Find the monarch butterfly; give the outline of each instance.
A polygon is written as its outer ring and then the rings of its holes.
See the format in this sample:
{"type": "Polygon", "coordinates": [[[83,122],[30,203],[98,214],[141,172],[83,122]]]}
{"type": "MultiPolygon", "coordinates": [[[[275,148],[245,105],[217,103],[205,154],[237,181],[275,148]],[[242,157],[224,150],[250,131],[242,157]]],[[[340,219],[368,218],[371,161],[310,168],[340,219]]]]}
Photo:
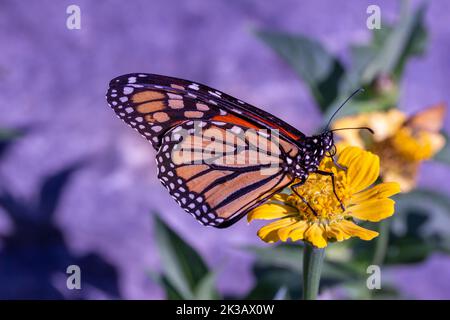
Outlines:
{"type": "MultiPolygon", "coordinates": [[[[318,135],[308,136],[271,114],[213,88],[194,82],[161,75],[136,73],[119,76],[110,82],[106,97],[109,105],[120,118],[151,142],[156,151],[156,159],[159,179],[179,205],[204,225],[225,228],[235,223],[254,208],[282,189],[290,185],[294,192],[296,187],[305,182],[309,175],[313,172],[330,176],[334,188],[334,177],[332,173],[317,170],[321,160],[326,156],[334,157],[335,151],[333,133],[328,124],[326,129],[318,135]],[[203,154],[212,145],[216,148],[219,144],[227,150],[221,154],[211,153],[203,154]],[[181,150],[190,152],[190,162],[183,162],[180,155],[181,150]],[[209,144],[197,139],[208,135],[209,144]],[[227,135],[231,136],[232,144],[222,138],[227,135]],[[252,159],[264,160],[250,163],[252,159]],[[254,141],[258,141],[258,146],[253,146],[254,141]],[[242,132],[252,132],[243,136],[242,132]]],[[[339,108],[336,112],[352,97],[350,96],[339,108]]]]}

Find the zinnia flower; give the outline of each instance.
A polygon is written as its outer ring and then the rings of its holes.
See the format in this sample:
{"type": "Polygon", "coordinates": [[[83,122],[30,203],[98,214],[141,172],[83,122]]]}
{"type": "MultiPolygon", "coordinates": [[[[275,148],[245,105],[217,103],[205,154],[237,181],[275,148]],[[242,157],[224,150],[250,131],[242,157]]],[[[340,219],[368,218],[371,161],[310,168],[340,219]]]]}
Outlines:
{"type": "Polygon", "coordinates": [[[371,136],[361,132],[350,130],[337,131],[336,134],[342,138],[345,145],[352,145],[367,149],[380,156],[381,160],[381,175],[384,181],[395,181],[400,183],[402,191],[407,192],[416,186],[417,173],[421,163],[425,160],[431,159],[445,145],[445,138],[439,132],[442,127],[446,106],[441,104],[428,108],[410,118],[396,108],[385,112],[372,112],[341,118],[334,123],[334,128],[339,128],[359,126],[367,126],[373,129],[375,134],[371,136]]]}
{"type": "Polygon", "coordinates": [[[266,242],[286,241],[290,239],[294,241],[301,240],[306,241],[319,248],[326,247],[329,241],[342,241],[352,237],[358,237],[364,240],[370,240],[377,236],[377,232],[363,228],[355,223],[354,219],[377,222],[394,214],[394,201],[388,197],[400,192],[399,184],[393,182],[389,183],[383,183],[373,186],[379,175],[379,157],[357,147],[346,147],[342,152],[338,153],[338,164],[347,168],[343,170],[336,166],[329,157],[324,158],[319,169],[335,173],[336,187],[336,192],[345,207],[343,212],[339,201],[334,194],[330,177],[311,173],[305,184],[295,189],[308,202],[315,212],[310,209],[295,193],[291,194],[281,193],[276,195],[268,202],[256,208],[248,214],[248,222],[255,219],[276,220],[261,228],[258,232],[258,236],[266,242]]]}

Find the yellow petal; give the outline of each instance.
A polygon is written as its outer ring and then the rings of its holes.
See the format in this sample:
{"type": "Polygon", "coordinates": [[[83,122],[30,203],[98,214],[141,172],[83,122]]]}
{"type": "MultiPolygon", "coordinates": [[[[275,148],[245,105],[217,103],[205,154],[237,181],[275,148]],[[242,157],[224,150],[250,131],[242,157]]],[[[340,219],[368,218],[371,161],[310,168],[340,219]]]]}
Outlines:
{"type": "Polygon", "coordinates": [[[280,239],[280,240],[285,242],[288,238],[290,234],[293,230],[303,226],[303,225],[307,225],[305,221],[299,221],[292,224],[282,228],[278,229],[278,235],[280,239]]]}
{"type": "Polygon", "coordinates": [[[352,159],[347,167],[347,180],[350,185],[353,192],[358,192],[365,189],[371,185],[375,182],[379,175],[380,169],[380,164],[379,157],[370,152],[362,151],[359,156],[352,159]]]}
{"type": "Polygon", "coordinates": [[[343,229],[339,227],[339,222],[335,222],[337,223],[333,223],[327,226],[326,230],[327,232],[327,237],[336,239],[338,241],[342,241],[350,238],[352,236],[344,231],[343,229]]]}
{"type": "Polygon", "coordinates": [[[394,212],[394,207],[395,201],[391,199],[387,198],[385,199],[381,199],[366,201],[361,203],[357,205],[351,206],[346,209],[346,213],[358,219],[370,221],[377,222],[388,217],[392,216],[394,212]]]}
{"type": "Polygon", "coordinates": [[[273,196],[272,196],[271,200],[274,200],[282,202],[286,202],[289,196],[289,194],[282,193],[278,193],[273,196]]]}
{"type": "Polygon", "coordinates": [[[290,218],[286,218],[286,219],[277,220],[277,221],[270,223],[267,225],[261,228],[257,233],[257,234],[263,241],[268,242],[275,242],[280,240],[279,236],[278,235],[278,229],[288,226],[295,223],[297,221],[295,220],[290,218]]]}
{"type": "Polygon", "coordinates": [[[351,147],[346,147],[339,153],[338,162],[340,164],[344,166],[344,167],[348,167],[354,159],[360,156],[363,151],[361,148],[350,146],[351,147]]]}
{"type": "Polygon", "coordinates": [[[364,201],[387,198],[400,192],[400,185],[396,182],[385,182],[387,183],[382,183],[375,186],[371,188],[353,195],[350,201],[349,205],[361,203],[364,201]]]}
{"type": "Polygon", "coordinates": [[[336,229],[340,229],[345,233],[351,236],[355,236],[358,237],[363,240],[371,240],[375,237],[378,236],[378,232],[363,228],[350,221],[346,220],[342,220],[339,222],[335,223],[335,227],[336,229]]]}
{"type": "Polygon", "coordinates": [[[305,239],[307,240],[315,246],[319,248],[323,248],[327,246],[327,241],[325,232],[324,228],[323,228],[316,223],[314,223],[306,230],[305,235],[305,239]]]}
{"type": "Polygon", "coordinates": [[[304,239],[304,234],[309,225],[307,222],[303,221],[299,221],[296,225],[295,229],[292,230],[289,235],[292,241],[296,241],[304,239]]]}
{"type": "Polygon", "coordinates": [[[276,231],[276,230],[269,233],[264,237],[260,237],[261,239],[262,240],[267,243],[274,243],[280,241],[280,240],[276,231]]]}
{"type": "Polygon", "coordinates": [[[296,213],[297,211],[296,209],[290,206],[281,204],[270,203],[266,203],[256,208],[249,213],[247,216],[248,223],[255,219],[268,220],[276,219],[285,217],[286,215],[296,213]]]}

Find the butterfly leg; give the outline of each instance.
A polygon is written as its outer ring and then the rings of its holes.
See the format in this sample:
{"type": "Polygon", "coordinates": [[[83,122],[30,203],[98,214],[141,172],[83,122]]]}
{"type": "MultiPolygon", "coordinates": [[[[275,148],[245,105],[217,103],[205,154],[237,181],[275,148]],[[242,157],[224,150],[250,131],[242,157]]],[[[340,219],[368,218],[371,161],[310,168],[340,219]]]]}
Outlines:
{"type": "Polygon", "coordinates": [[[317,170],[316,173],[319,174],[326,176],[330,176],[332,181],[333,191],[334,194],[337,200],[339,201],[341,209],[344,211],[345,211],[345,207],[342,202],[338,195],[337,194],[335,186],[335,177],[333,172],[329,172],[325,171],[317,170]]]}
{"type": "Polygon", "coordinates": [[[318,216],[317,212],[312,207],[305,198],[298,193],[295,188],[296,188],[304,184],[306,180],[306,178],[303,178],[301,181],[295,184],[291,185],[291,190],[304,202],[315,216],[318,216]]]}

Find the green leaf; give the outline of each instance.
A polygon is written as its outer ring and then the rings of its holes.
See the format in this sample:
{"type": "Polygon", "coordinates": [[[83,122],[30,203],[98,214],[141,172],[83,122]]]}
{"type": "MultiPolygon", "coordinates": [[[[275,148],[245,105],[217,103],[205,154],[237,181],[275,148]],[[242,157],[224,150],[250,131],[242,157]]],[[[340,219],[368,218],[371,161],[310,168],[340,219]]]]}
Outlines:
{"type": "Polygon", "coordinates": [[[273,299],[274,300],[289,300],[290,298],[288,288],[286,286],[282,286],[276,293],[273,299]]]}
{"type": "Polygon", "coordinates": [[[162,220],[155,214],[155,233],[164,272],[164,274],[169,282],[180,295],[187,299],[193,299],[195,296],[195,291],[198,285],[202,282],[204,277],[209,273],[207,266],[199,254],[187,243],[180,237],[162,220]]]}
{"type": "Polygon", "coordinates": [[[220,298],[218,293],[215,287],[215,283],[216,279],[215,273],[211,272],[210,272],[204,276],[197,285],[195,289],[194,295],[195,299],[202,300],[216,300],[220,298]]]}
{"type": "Polygon", "coordinates": [[[300,273],[284,268],[269,266],[263,266],[257,263],[253,266],[253,271],[256,281],[254,286],[245,299],[250,300],[262,300],[260,299],[270,300],[275,297],[281,287],[286,287],[292,299],[299,299],[302,295],[302,290],[301,286],[302,282],[300,273]]]}
{"type": "Polygon", "coordinates": [[[450,218],[450,201],[449,197],[445,194],[437,191],[427,189],[419,188],[408,193],[400,194],[396,197],[396,202],[397,212],[401,212],[403,210],[407,208],[422,208],[426,210],[431,215],[435,217],[439,216],[443,218],[450,218]]]}
{"type": "Polygon", "coordinates": [[[410,57],[424,54],[426,47],[428,38],[428,34],[426,28],[424,24],[424,19],[426,8],[426,3],[424,2],[415,12],[409,15],[410,19],[409,21],[405,21],[405,23],[408,36],[404,50],[400,56],[400,57],[393,72],[399,80],[402,74],[407,61],[410,57]]]}
{"type": "MultiPolygon", "coordinates": [[[[283,244],[265,248],[263,247],[249,246],[244,248],[254,254],[256,258],[256,264],[260,270],[265,268],[268,269],[274,268],[293,272],[301,277],[303,261],[303,246],[296,244],[283,244]]],[[[322,271],[322,283],[327,285],[358,278],[365,272],[365,267],[359,264],[353,264],[347,259],[340,261],[336,260],[336,256],[345,256],[347,251],[351,249],[345,248],[345,244],[332,244],[327,248],[326,257],[322,271]]],[[[257,282],[264,281],[260,286],[265,287],[273,284],[275,277],[271,276],[267,276],[264,272],[260,272],[267,278],[261,279],[257,277],[257,282]]],[[[279,283],[271,287],[274,290],[278,290],[282,283],[279,283]]],[[[294,287],[294,291],[299,289],[294,287]]],[[[254,287],[259,289],[259,286],[254,287]]]]}
{"type": "Polygon", "coordinates": [[[374,38],[375,44],[372,48],[379,46],[379,50],[369,64],[365,68],[361,76],[361,83],[366,84],[370,83],[379,75],[395,75],[399,78],[406,62],[411,55],[422,53],[424,51],[426,40],[426,32],[423,24],[423,20],[425,9],[425,5],[421,5],[416,11],[411,14],[408,10],[404,10],[397,24],[392,28],[376,30],[374,38]]]}
{"type": "Polygon", "coordinates": [[[371,43],[363,45],[356,45],[351,47],[352,65],[346,71],[339,86],[339,95],[327,110],[326,118],[330,117],[332,113],[352,92],[361,87],[365,89],[365,93],[359,95],[350,101],[339,114],[340,117],[357,113],[386,110],[397,106],[399,95],[398,83],[401,77],[405,64],[411,56],[422,54],[426,48],[427,35],[424,23],[425,6],[423,4],[413,13],[405,9],[396,25],[383,25],[381,29],[374,30],[371,43]]]}
{"type": "Polygon", "coordinates": [[[157,283],[164,289],[166,296],[167,300],[184,300],[189,298],[187,297],[183,297],[183,295],[177,291],[177,290],[173,285],[168,278],[163,275],[157,273],[152,271],[149,271],[149,275],[152,280],[157,283]]]}
{"type": "Polygon", "coordinates": [[[322,111],[326,110],[336,98],[338,93],[338,84],[344,72],[343,65],[333,56],[318,42],[305,36],[288,34],[283,32],[263,31],[259,31],[255,34],[266,43],[288,63],[305,82],[308,86],[311,92],[322,111]]]}
{"type": "Polygon", "coordinates": [[[435,191],[423,189],[418,189],[411,192],[396,196],[396,213],[392,222],[388,253],[386,257],[386,262],[390,264],[407,263],[418,262],[423,260],[430,254],[435,251],[450,252],[450,237],[447,226],[450,224],[450,200],[447,195],[435,191]]]}

